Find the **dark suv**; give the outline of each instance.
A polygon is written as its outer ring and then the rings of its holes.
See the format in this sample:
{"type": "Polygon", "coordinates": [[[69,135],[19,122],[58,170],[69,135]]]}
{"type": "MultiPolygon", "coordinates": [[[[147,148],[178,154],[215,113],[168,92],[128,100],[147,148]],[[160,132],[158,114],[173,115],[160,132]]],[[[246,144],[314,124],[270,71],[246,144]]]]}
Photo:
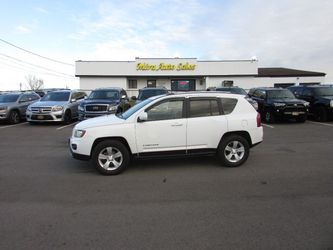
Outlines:
{"type": "Polygon", "coordinates": [[[302,99],[310,103],[309,113],[314,116],[315,120],[323,122],[328,120],[328,119],[332,118],[333,114],[333,86],[327,85],[328,86],[322,85],[316,85],[312,86],[294,86],[287,88],[294,93],[297,98],[302,99]]]}
{"type": "Polygon", "coordinates": [[[149,97],[161,95],[166,94],[169,92],[166,88],[162,87],[146,87],[144,88],[139,90],[138,98],[136,99],[136,103],[138,103],[149,98],[149,97]]]}
{"type": "Polygon", "coordinates": [[[273,123],[278,119],[287,119],[294,118],[298,122],[305,122],[307,117],[309,103],[303,100],[296,99],[294,95],[291,91],[287,89],[277,88],[255,88],[248,91],[251,98],[258,102],[258,113],[259,111],[263,120],[269,123],[273,123]]]}
{"type": "Polygon", "coordinates": [[[83,120],[103,115],[121,113],[127,110],[130,106],[127,94],[125,90],[121,88],[101,88],[93,90],[90,94],[89,97],[82,102],[79,107],[79,120],[83,120]]]}

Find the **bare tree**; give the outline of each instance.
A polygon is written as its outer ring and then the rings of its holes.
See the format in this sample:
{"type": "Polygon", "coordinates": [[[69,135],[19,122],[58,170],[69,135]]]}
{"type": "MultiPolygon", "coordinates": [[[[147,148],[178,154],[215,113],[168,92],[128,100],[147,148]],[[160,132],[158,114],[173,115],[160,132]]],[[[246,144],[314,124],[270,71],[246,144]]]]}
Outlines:
{"type": "Polygon", "coordinates": [[[33,75],[28,75],[26,76],[25,77],[25,78],[27,82],[28,88],[32,90],[37,90],[43,88],[44,84],[44,81],[41,79],[40,79],[33,75]]]}

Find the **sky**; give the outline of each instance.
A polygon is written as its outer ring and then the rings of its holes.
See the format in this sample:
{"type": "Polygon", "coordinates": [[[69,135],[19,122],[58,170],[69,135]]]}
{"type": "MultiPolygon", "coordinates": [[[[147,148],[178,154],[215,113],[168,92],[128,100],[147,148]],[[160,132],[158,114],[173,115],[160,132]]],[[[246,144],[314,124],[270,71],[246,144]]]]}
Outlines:
{"type": "Polygon", "coordinates": [[[259,67],[286,67],[327,73],[326,82],[333,83],[333,0],[325,0],[188,0],[184,1],[174,0],[107,1],[97,0],[56,0],[52,1],[30,0],[0,0],[0,90],[12,90],[27,89],[26,76],[31,75],[43,80],[45,88],[58,87],[79,88],[79,80],[75,76],[75,60],[133,60],[137,57],[148,58],[168,58],[173,57],[196,58],[200,60],[232,60],[258,58],[259,67]]]}

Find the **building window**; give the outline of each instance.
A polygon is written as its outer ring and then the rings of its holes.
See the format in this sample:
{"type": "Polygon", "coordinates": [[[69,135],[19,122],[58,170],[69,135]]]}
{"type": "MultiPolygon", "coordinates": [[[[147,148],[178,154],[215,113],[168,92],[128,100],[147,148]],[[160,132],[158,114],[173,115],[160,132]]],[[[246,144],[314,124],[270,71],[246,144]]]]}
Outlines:
{"type": "Polygon", "coordinates": [[[147,80],[147,87],[156,87],[156,80],[147,80]]]}
{"type": "Polygon", "coordinates": [[[172,80],[171,83],[171,90],[174,91],[194,91],[195,89],[195,80],[191,79],[193,80],[172,80]]]}
{"type": "Polygon", "coordinates": [[[137,80],[135,79],[129,79],[128,82],[128,88],[131,89],[137,89],[137,80]]]}
{"type": "Polygon", "coordinates": [[[234,82],[231,80],[225,80],[223,81],[222,82],[222,86],[225,87],[232,87],[234,82]]]}

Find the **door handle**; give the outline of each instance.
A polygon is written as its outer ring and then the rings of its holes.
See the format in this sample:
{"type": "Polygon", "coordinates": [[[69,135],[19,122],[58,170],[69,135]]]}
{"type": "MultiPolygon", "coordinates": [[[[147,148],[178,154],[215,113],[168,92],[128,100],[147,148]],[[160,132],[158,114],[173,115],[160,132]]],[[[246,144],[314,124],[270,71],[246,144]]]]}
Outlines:
{"type": "Polygon", "coordinates": [[[173,127],[179,127],[184,125],[180,123],[176,123],[171,125],[173,127]]]}

